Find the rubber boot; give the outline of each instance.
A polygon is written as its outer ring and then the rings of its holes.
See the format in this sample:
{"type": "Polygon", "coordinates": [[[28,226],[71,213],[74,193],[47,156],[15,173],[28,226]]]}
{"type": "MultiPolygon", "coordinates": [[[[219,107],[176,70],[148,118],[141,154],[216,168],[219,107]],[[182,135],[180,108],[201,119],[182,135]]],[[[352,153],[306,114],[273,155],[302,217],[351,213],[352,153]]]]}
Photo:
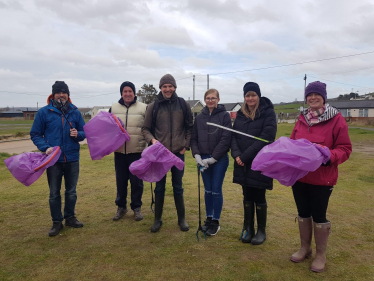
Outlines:
{"type": "Polygon", "coordinates": [[[183,195],[178,195],[174,194],[174,199],[178,217],[178,224],[181,230],[183,231],[187,231],[189,230],[189,226],[186,221],[185,218],[185,211],[184,200],[183,195]]]}
{"type": "Polygon", "coordinates": [[[256,209],[257,227],[257,231],[256,235],[252,238],[251,243],[254,245],[261,245],[266,239],[266,234],[265,227],[266,229],[267,211],[267,203],[263,204],[256,204],[256,209]]]}
{"type": "Polygon", "coordinates": [[[255,211],[254,206],[254,202],[252,201],[243,201],[244,211],[244,221],[242,233],[240,240],[244,243],[250,243],[255,234],[254,225],[254,215],[255,211]]]}
{"type": "Polygon", "coordinates": [[[155,218],[154,223],[151,228],[151,232],[158,232],[160,229],[162,225],[162,221],[161,219],[163,210],[164,200],[164,196],[157,196],[156,194],[155,199],[155,218]]]}
{"type": "Polygon", "coordinates": [[[305,258],[310,258],[312,255],[312,250],[311,246],[312,234],[313,226],[312,217],[306,218],[302,218],[299,216],[297,217],[298,221],[299,229],[301,245],[300,249],[291,256],[290,260],[296,263],[302,262],[305,258]]]}
{"type": "Polygon", "coordinates": [[[322,272],[324,269],[326,261],[326,257],[327,243],[329,235],[331,231],[331,222],[326,222],[328,223],[314,223],[314,232],[316,247],[316,255],[314,260],[311,266],[311,270],[315,272],[322,272]]]}

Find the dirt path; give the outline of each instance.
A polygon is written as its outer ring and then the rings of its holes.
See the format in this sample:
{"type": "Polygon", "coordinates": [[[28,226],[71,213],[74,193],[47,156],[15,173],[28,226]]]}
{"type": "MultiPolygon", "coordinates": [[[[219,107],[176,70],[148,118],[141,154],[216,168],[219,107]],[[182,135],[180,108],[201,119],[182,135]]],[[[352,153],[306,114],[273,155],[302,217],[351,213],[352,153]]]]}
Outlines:
{"type": "MultiPolygon", "coordinates": [[[[26,139],[28,140],[20,140],[14,141],[0,142],[0,152],[3,152],[11,154],[15,153],[18,154],[25,152],[30,152],[36,150],[37,150],[37,148],[30,139],[26,139]]],[[[85,144],[87,143],[86,138],[84,141],[80,142],[80,144],[85,144]]]]}

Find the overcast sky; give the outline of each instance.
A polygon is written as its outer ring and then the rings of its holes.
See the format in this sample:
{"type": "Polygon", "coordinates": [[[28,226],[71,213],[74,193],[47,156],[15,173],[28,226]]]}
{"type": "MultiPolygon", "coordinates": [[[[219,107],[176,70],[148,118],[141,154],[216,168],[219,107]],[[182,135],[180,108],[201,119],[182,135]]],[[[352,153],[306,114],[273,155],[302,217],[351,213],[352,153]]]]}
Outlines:
{"type": "Polygon", "coordinates": [[[262,0],[182,0],[178,1],[108,0],[104,1],[82,0],[53,1],[49,0],[0,0],[0,107],[45,105],[53,83],[57,80],[64,80],[69,86],[73,103],[79,107],[110,105],[120,98],[119,86],[124,80],[132,81],[138,90],[144,84],[152,84],[157,88],[162,74],[171,73],[177,81],[177,94],[187,99],[193,99],[193,84],[192,75],[196,75],[195,98],[202,100],[207,87],[207,74],[210,74],[210,87],[220,91],[221,102],[235,102],[243,100],[243,85],[248,81],[258,82],[263,95],[271,99],[275,103],[303,100],[304,78],[307,73],[307,82],[318,80],[326,82],[329,99],[352,91],[361,93],[374,92],[374,1],[356,0],[319,0],[311,1],[289,0],[278,1],[262,0]]]}

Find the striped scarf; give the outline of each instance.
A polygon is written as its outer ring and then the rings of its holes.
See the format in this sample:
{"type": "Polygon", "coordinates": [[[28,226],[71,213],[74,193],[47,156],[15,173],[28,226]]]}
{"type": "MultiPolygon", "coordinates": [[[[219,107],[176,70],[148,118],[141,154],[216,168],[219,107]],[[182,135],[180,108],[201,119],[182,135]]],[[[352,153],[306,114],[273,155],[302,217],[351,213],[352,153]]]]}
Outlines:
{"type": "Polygon", "coordinates": [[[310,108],[308,108],[308,110],[306,114],[306,117],[310,124],[315,124],[319,122],[319,117],[323,115],[326,109],[326,106],[323,106],[323,107],[315,111],[314,111],[310,108]]]}

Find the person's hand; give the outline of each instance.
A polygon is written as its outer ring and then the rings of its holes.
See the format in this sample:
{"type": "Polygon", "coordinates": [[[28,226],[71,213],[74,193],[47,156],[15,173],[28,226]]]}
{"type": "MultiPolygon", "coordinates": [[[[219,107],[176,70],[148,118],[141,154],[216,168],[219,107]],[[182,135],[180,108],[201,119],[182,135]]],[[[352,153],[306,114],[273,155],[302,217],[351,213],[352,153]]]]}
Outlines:
{"type": "Polygon", "coordinates": [[[151,143],[154,144],[158,141],[155,139],[151,139],[151,143]]]}
{"type": "Polygon", "coordinates": [[[212,157],[208,158],[201,161],[204,163],[204,166],[208,166],[213,164],[217,162],[217,160],[212,157]]]}
{"type": "Polygon", "coordinates": [[[53,147],[49,147],[46,151],[46,155],[48,155],[52,153],[53,151],[53,147]]]}
{"type": "Polygon", "coordinates": [[[238,165],[243,166],[244,166],[244,164],[241,160],[239,156],[238,155],[235,159],[238,165]]]}
{"type": "Polygon", "coordinates": [[[78,135],[78,131],[74,128],[72,129],[70,129],[70,135],[71,137],[75,137],[75,139],[78,135]]]}
{"type": "Polygon", "coordinates": [[[194,155],[197,166],[204,167],[204,163],[203,163],[200,155],[198,154],[196,154],[194,155]]]}
{"type": "Polygon", "coordinates": [[[180,154],[183,154],[181,155],[185,154],[186,148],[184,148],[181,152],[180,150],[180,154]]]}

